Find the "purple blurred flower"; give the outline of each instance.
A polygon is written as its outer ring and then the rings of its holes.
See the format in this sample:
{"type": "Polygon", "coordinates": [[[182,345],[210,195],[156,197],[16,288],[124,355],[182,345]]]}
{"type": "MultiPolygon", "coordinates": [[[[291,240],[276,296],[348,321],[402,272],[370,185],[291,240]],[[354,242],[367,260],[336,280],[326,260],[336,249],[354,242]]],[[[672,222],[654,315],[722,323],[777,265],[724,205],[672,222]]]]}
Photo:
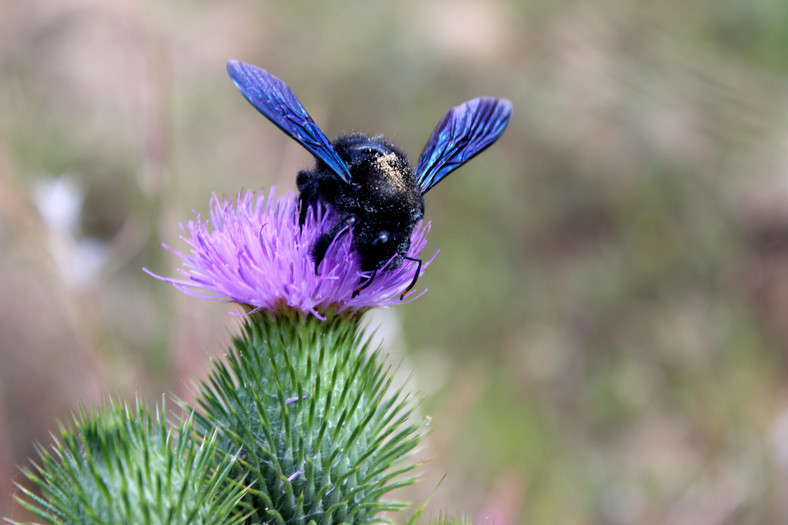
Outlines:
{"type": "MultiPolygon", "coordinates": [[[[165,278],[144,269],[149,274],[173,285],[181,291],[194,297],[222,301],[232,301],[256,310],[280,311],[290,309],[306,312],[322,318],[331,310],[337,312],[356,311],[376,306],[386,306],[399,303],[401,294],[413,280],[416,263],[407,260],[397,269],[379,271],[370,285],[353,296],[370,272],[362,272],[357,255],[352,248],[352,235],[348,232],[340,233],[328,250],[316,273],[310,250],[315,240],[322,234],[331,230],[339,218],[329,207],[310,210],[302,227],[298,221],[298,199],[293,193],[276,198],[272,189],[267,199],[262,194],[249,191],[239,195],[234,202],[221,200],[215,194],[210,201],[210,220],[201,221],[200,216],[180,227],[185,234],[181,237],[191,248],[188,254],[170,250],[183,259],[183,266],[178,270],[186,279],[165,278]]],[[[417,225],[411,237],[410,257],[417,257],[426,245],[429,223],[417,225]]],[[[423,291],[417,295],[407,294],[404,301],[415,300],[423,291]]],[[[431,263],[431,259],[423,264],[422,271],[431,263]]]]}

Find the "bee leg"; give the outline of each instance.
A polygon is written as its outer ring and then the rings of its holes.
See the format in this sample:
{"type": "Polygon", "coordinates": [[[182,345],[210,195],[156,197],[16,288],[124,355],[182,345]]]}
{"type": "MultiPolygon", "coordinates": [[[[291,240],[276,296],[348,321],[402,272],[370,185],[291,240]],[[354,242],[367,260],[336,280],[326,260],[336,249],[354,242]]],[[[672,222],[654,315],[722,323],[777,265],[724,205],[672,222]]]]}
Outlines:
{"type": "Polygon", "coordinates": [[[352,217],[340,222],[332,228],[329,232],[325,233],[318,238],[311,249],[310,253],[315,264],[315,274],[320,275],[318,268],[328,250],[332,243],[341,237],[344,233],[346,226],[352,226],[355,222],[355,217],[352,217]]]}
{"type": "Polygon", "coordinates": [[[412,281],[405,290],[401,293],[400,300],[404,299],[405,295],[414,287],[419,277],[422,264],[422,259],[418,258],[415,258],[403,255],[402,258],[407,260],[414,261],[418,263],[416,271],[412,281]]]}
{"type": "Polygon", "coordinates": [[[327,233],[320,236],[315,242],[310,251],[313,260],[315,265],[315,274],[320,276],[319,267],[333,239],[333,235],[327,233]]]}
{"type": "Polygon", "coordinates": [[[363,284],[353,292],[352,297],[354,298],[359,295],[359,293],[371,285],[373,281],[376,276],[378,269],[374,269],[373,272],[367,280],[363,282],[363,284]]]}
{"type": "Polygon", "coordinates": [[[310,208],[316,207],[318,201],[314,200],[310,200],[303,194],[301,194],[298,200],[299,224],[302,228],[305,222],[307,214],[310,208]]]}
{"type": "Polygon", "coordinates": [[[317,206],[319,191],[319,186],[314,172],[308,170],[304,170],[299,172],[296,179],[296,183],[299,190],[299,223],[302,227],[305,222],[308,210],[309,209],[317,206]]]}

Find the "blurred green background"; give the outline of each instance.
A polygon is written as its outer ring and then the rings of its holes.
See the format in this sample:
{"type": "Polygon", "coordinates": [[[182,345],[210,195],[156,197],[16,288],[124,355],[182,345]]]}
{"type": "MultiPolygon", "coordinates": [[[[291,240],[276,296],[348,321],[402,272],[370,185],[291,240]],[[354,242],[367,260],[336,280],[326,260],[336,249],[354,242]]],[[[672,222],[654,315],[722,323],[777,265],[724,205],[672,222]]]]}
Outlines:
{"type": "Polygon", "coordinates": [[[114,396],[130,400],[138,392],[155,403],[165,391],[189,398],[189,382],[204,375],[210,356],[220,356],[236,321],[225,305],[193,300],[142,273],[142,266],[173,276],[177,262],[159,243],[180,247],[178,224],[207,209],[210,193],[232,195],[242,188],[294,190],[295,173],[312,162],[309,155],[245,103],[225,74],[225,60],[232,57],[264,66],[288,82],[329,137],[353,130],[384,133],[416,158],[437,121],[449,107],[479,95],[505,96],[514,102],[515,116],[500,142],[427,195],[427,217],[434,222],[427,252],[442,251],[419,284],[431,290],[420,301],[376,314],[393,360],[412,373],[433,424],[423,448],[423,481],[403,497],[423,500],[446,475],[429,508],[496,518],[498,524],[695,524],[788,522],[788,323],[788,5],[783,0],[633,1],[464,0],[377,2],[222,2],[130,0],[29,0],[0,2],[0,495],[0,516],[24,517],[11,501],[18,470],[73,408],[114,396]]]}

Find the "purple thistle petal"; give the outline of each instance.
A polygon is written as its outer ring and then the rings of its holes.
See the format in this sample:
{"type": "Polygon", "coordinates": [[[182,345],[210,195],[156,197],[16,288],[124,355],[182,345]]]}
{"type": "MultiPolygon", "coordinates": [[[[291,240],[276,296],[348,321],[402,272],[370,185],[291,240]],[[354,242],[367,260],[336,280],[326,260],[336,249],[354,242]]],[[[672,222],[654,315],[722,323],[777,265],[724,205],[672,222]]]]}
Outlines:
{"type": "Polygon", "coordinates": [[[307,398],[306,394],[299,397],[300,396],[295,396],[285,399],[285,404],[288,405],[297,401],[303,400],[307,398]]]}
{"type": "Polygon", "coordinates": [[[288,482],[292,482],[296,477],[303,475],[303,471],[299,470],[297,470],[297,471],[290,475],[287,479],[288,482]]]}
{"type": "MultiPolygon", "coordinates": [[[[339,235],[326,252],[317,275],[310,251],[317,238],[332,229],[338,219],[332,210],[321,206],[308,212],[305,223],[300,225],[298,219],[298,198],[292,193],[276,198],[273,188],[268,196],[250,191],[239,193],[235,201],[220,200],[215,194],[210,200],[210,219],[203,221],[196,212],[196,219],[180,226],[184,234],[180,238],[190,247],[187,254],[162,245],[183,260],[179,273],[184,279],[161,277],[143,268],[146,273],[171,284],[184,293],[198,298],[239,303],[253,310],[280,311],[287,308],[322,317],[333,308],[336,312],[355,311],[377,306],[386,306],[414,300],[424,293],[408,293],[404,301],[400,301],[400,294],[412,281],[417,264],[406,260],[396,269],[379,271],[371,284],[354,297],[354,293],[370,272],[361,272],[358,257],[352,247],[352,235],[339,235]]],[[[408,256],[417,258],[425,247],[429,224],[419,223],[413,231],[408,256]]],[[[423,273],[438,252],[421,266],[423,273]]]]}

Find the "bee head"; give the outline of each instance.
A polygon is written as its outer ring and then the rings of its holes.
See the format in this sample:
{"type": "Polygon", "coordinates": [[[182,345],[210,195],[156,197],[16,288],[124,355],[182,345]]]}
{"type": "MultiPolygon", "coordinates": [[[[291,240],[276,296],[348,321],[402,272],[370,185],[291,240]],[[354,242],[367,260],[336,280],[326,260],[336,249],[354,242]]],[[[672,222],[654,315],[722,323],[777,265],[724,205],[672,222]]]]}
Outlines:
{"type": "Polygon", "coordinates": [[[361,228],[362,231],[357,231],[356,243],[355,248],[361,254],[362,269],[366,271],[378,269],[391,260],[388,266],[392,269],[398,267],[401,263],[401,256],[407,253],[410,244],[409,231],[380,229],[374,228],[361,228]]]}

